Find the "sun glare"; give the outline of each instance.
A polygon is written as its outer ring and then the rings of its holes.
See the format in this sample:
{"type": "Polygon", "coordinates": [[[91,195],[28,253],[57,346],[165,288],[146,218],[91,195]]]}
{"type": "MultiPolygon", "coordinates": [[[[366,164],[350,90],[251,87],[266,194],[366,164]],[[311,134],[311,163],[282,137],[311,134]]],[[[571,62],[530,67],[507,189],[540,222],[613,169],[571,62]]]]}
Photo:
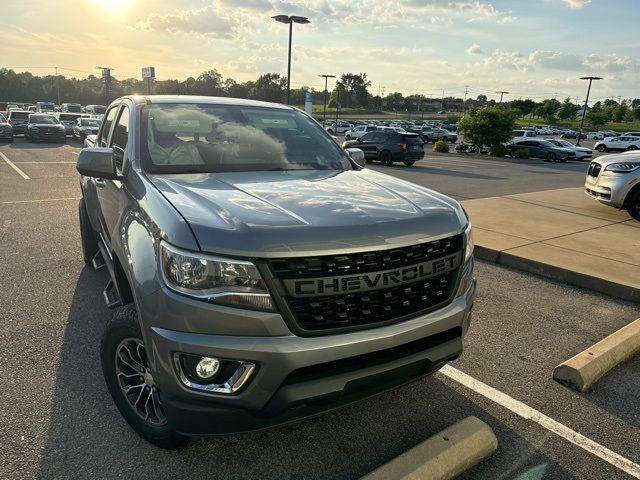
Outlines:
{"type": "Polygon", "coordinates": [[[93,0],[93,3],[104,9],[113,13],[121,13],[129,7],[133,0],[93,0]]]}

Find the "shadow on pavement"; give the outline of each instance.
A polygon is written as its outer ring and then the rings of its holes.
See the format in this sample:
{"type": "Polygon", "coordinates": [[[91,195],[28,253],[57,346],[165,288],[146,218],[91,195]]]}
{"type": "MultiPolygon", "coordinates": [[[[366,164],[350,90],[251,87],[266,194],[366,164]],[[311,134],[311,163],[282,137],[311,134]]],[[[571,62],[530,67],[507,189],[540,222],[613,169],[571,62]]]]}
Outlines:
{"type": "Polygon", "coordinates": [[[273,430],[232,437],[199,439],[192,442],[186,450],[179,452],[163,451],[145,442],[130,430],[112,403],[103,381],[98,355],[99,339],[103,325],[111,313],[101,303],[101,291],[106,280],[106,274],[85,269],[80,274],[73,297],[64,334],[52,398],[49,426],[38,474],[39,479],[88,478],[194,478],[275,478],[351,479],[359,477],[465,416],[474,415],[488,423],[499,438],[499,448],[493,457],[468,472],[466,478],[511,478],[530,469],[546,464],[547,478],[564,479],[574,477],[539,450],[549,447],[553,456],[559,447],[554,436],[540,429],[534,436],[537,447],[514,431],[520,420],[512,419],[506,424],[436,378],[424,379],[406,387],[311,420],[273,430]]]}

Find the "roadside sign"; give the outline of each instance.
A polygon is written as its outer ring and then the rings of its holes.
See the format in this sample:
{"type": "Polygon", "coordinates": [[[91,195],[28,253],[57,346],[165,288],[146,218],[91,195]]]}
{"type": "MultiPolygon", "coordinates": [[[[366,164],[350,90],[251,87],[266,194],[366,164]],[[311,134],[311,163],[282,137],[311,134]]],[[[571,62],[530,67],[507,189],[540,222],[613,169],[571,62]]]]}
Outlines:
{"type": "Polygon", "coordinates": [[[155,78],[155,67],[143,67],[142,70],[142,78],[144,79],[151,78],[155,78]]]}

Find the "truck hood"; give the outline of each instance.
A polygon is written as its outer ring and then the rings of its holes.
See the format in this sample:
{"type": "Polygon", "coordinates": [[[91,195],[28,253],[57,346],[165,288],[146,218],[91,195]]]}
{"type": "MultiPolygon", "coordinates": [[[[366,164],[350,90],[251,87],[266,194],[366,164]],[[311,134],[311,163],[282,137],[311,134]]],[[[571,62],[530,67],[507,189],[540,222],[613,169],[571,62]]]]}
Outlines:
{"type": "Polygon", "coordinates": [[[301,170],[297,171],[187,174],[152,174],[147,176],[187,221],[203,251],[246,257],[277,257],[363,251],[415,244],[459,233],[465,228],[466,218],[459,204],[454,200],[419,186],[368,170],[336,172],[301,170]]]}

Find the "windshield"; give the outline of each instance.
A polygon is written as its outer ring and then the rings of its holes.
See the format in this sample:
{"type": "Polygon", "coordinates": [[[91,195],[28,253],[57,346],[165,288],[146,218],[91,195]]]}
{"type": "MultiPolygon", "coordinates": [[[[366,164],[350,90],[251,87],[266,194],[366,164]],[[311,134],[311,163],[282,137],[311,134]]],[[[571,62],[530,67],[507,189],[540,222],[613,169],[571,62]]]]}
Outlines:
{"type": "Polygon", "coordinates": [[[53,111],[54,109],[54,104],[50,103],[52,104],[40,104],[40,110],[49,110],[53,111]]]}
{"type": "Polygon", "coordinates": [[[49,115],[31,115],[29,118],[29,123],[48,124],[57,124],[59,123],[57,119],[56,118],[49,115]]]}
{"type": "Polygon", "coordinates": [[[569,142],[565,140],[554,140],[553,143],[560,146],[569,148],[573,148],[575,146],[569,142]]]}
{"type": "Polygon", "coordinates": [[[148,171],[159,173],[186,173],[283,170],[344,170],[352,168],[349,160],[333,139],[308,117],[295,110],[259,107],[210,104],[162,104],[145,106],[142,115],[142,136],[141,140],[143,164],[148,171]]]}
{"type": "Polygon", "coordinates": [[[80,113],[81,111],[81,106],[78,104],[70,104],[66,106],[67,111],[71,112],[75,112],[80,113]]]}
{"type": "Polygon", "coordinates": [[[91,119],[82,119],[80,125],[84,127],[99,127],[99,123],[97,120],[91,119]]]}
{"type": "Polygon", "coordinates": [[[93,112],[96,114],[104,114],[106,110],[106,107],[102,106],[93,106],[93,112]]]}
{"type": "Polygon", "coordinates": [[[59,119],[62,121],[76,121],[79,115],[73,114],[65,114],[63,113],[59,115],[59,119]]]}
{"type": "Polygon", "coordinates": [[[12,111],[10,115],[10,118],[13,120],[18,119],[27,120],[30,114],[29,112],[20,112],[12,111]]]}

